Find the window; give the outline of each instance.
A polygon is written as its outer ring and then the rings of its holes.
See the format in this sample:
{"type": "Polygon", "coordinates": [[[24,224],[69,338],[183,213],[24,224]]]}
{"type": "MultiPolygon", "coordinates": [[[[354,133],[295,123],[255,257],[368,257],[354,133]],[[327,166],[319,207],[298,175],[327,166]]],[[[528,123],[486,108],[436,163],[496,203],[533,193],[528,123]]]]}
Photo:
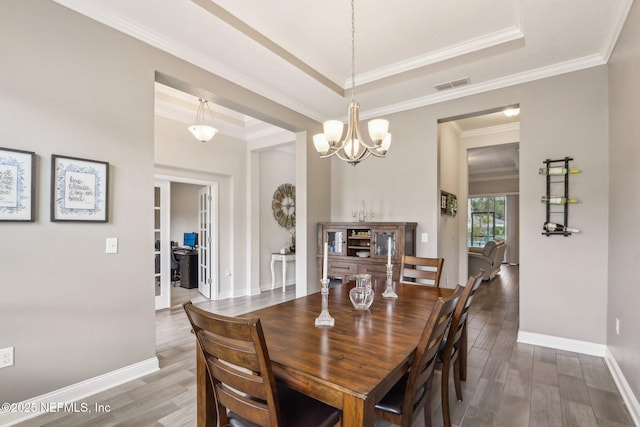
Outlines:
{"type": "Polygon", "coordinates": [[[487,241],[498,239],[505,239],[505,230],[506,226],[505,219],[506,196],[494,196],[486,197],[469,198],[468,207],[468,222],[467,245],[482,247],[487,241]]]}

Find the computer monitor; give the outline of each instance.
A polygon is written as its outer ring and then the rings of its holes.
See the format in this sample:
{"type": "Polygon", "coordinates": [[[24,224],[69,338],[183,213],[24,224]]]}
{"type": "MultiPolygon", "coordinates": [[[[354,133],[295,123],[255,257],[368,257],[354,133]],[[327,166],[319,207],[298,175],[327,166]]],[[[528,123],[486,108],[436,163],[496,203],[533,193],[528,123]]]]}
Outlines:
{"type": "Polygon", "coordinates": [[[194,248],[197,246],[198,237],[197,233],[193,232],[189,233],[184,233],[183,242],[183,246],[186,246],[194,248]]]}

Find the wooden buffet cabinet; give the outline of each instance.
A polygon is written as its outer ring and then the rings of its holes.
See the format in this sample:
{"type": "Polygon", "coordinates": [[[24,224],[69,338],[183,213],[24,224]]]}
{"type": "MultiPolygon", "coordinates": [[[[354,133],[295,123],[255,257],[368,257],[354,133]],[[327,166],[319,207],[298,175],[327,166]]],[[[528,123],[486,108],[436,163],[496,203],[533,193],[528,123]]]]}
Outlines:
{"type": "Polygon", "coordinates": [[[320,275],[322,270],[324,243],[328,242],[328,255],[327,260],[329,277],[343,279],[347,276],[365,273],[371,274],[373,279],[386,280],[386,266],[388,259],[389,238],[391,238],[391,262],[393,266],[393,280],[398,280],[400,263],[403,255],[416,255],[416,229],[417,223],[405,222],[325,222],[318,224],[318,263],[320,275]]]}

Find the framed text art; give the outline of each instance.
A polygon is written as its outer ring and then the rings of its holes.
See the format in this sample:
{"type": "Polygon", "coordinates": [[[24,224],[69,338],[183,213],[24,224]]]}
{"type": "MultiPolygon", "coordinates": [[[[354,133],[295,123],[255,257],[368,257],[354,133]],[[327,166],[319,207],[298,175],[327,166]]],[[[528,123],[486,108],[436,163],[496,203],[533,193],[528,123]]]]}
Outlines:
{"type": "Polygon", "coordinates": [[[52,159],[51,206],[51,221],[79,221],[108,222],[108,184],[109,164],[105,162],[62,156],[53,154],[52,159]]]}
{"type": "Polygon", "coordinates": [[[35,153],[26,151],[9,149],[0,147],[0,221],[26,221],[31,222],[35,221],[35,153]]]}

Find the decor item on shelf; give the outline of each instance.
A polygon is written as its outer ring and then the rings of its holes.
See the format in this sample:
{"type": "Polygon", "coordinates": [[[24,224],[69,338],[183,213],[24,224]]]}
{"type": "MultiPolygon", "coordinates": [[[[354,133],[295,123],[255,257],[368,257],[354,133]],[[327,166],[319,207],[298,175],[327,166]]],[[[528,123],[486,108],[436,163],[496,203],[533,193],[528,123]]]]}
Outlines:
{"type": "Polygon", "coordinates": [[[368,310],[374,299],[374,292],[371,286],[371,274],[355,274],[356,286],[350,290],[349,295],[351,302],[356,310],[368,310]]]}
{"type": "Polygon", "coordinates": [[[348,107],[348,119],[347,132],[341,142],[343,123],[338,120],[329,120],[324,122],[323,127],[324,133],[313,135],[314,145],[322,158],[331,157],[335,155],[354,166],[371,155],[384,158],[391,144],[391,135],[388,131],[389,121],[382,119],[375,119],[368,122],[368,130],[373,143],[368,145],[361,135],[359,124],[359,105],[355,100],[355,11],[354,0],[351,0],[351,12],[352,36],[351,41],[352,59],[351,94],[352,100],[348,107]]]}
{"type": "Polygon", "coordinates": [[[328,326],[333,327],[335,324],[335,320],[330,314],[328,308],[328,301],[329,287],[328,287],[330,280],[324,277],[321,281],[321,312],[319,316],[315,319],[315,326],[328,326]]]}
{"type": "Polygon", "coordinates": [[[219,132],[216,128],[210,125],[205,124],[205,118],[206,110],[208,110],[211,117],[211,121],[213,124],[213,113],[208,104],[208,101],[201,98],[199,100],[199,105],[194,124],[188,127],[189,130],[198,141],[205,142],[209,141],[219,132]]]}
{"type": "Polygon", "coordinates": [[[272,208],[274,216],[279,225],[289,230],[295,227],[296,222],[295,203],[295,185],[287,183],[278,186],[273,195],[272,204],[272,208]]]}
{"type": "Polygon", "coordinates": [[[569,169],[562,167],[551,167],[547,168],[539,168],[539,174],[542,175],[557,175],[576,174],[580,173],[580,169],[569,169]]]}
{"type": "Polygon", "coordinates": [[[565,226],[564,225],[551,222],[546,222],[544,225],[543,229],[547,231],[556,232],[561,232],[578,233],[581,231],[579,230],[574,228],[570,228],[565,226]]]}
{"type": "Polygon", "coordinates": [[[543,196],[541,197],[541,201],[542,203],[553,204],[565,204],[569,203],[572,204],[578,203],[578,199],[572,199],[562,196],[543,196]]]}

